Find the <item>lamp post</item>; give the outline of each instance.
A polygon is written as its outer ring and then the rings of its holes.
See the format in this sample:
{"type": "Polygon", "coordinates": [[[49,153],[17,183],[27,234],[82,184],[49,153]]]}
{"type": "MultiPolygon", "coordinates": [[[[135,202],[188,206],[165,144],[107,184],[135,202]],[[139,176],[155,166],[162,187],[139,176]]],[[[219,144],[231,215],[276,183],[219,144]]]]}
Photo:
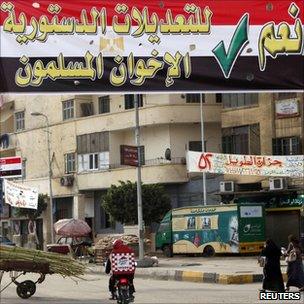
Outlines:
{"type": "Polygon", "coordinates": [[[49,125],[49,121],[47,115],[44,114],[39,112],[34,112],[30,114],[33,116],[40,116],[44,117],[46,121],[47,131],[47,138],[48,158],[48,166],[49,188],[50,204],[51,214],[50,218],[51,232],[51,242],[54,243],[54,237],[53,228],[54,230],[53,223],[53,199],[52,182],[51,178],[52,178],[51,158],[50,139],[49,125]]]}
{"type": "Polygon", "coordinates": [[[137,94],[135,95],[134,95],[135,117],[135,140],[137,148],[137,158],[138,156],[137,162],[138,160],[137,167],[137,200],[138,218],[138,222],[139,242],[139,260],[143,260],[144,256],[144,234],[143,221],[142,200],[141,175],[141,162],[142,164],[140,149],[140,136],[139,115],[139,95],[137,94]]]}
{"type": "MultiPolygon", "coordinates": [[[[203,109],[203,105],[202,94],[200,94],[200,108],[201,126],[201,135],[202,149],[202,153],[206,152],[205,151],[204,131],[204,126],[203,109]]],[[[205,205],[207,204],[206,191],[206,174],[207,173],[203,172],[203,205],[205,205]]]]}

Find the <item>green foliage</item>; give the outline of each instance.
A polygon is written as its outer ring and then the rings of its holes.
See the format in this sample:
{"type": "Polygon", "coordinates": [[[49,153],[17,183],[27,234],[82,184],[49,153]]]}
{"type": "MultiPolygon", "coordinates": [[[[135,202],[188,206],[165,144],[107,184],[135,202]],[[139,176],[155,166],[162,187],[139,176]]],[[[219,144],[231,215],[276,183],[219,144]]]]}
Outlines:
{"type": "MultiPolygon", "coordinates": [[[[111,221],[117,221],[126,224],[137,224],[137,184],[130,181],[125,182],[121,181],[119,186],[111,185],[106,194],[102,200],[102,206],[109,215],[110,215],[111,221]]],[[[142,193],[143,215],[145,225],[149,225],[153,222],[160,222],[167,211],[171,209],[170,197],[167,195],[163,186],[158,184],[154,184],[152,185],[142,185],[142,193]]]]}
{"type": "Polygon", "coordinates": [[[47,203],[48,195],[44,194],[39,194],[38,199],[38,205],[37,210],[33,209],[25,208],[15,208],[16,210],[16,215],[19,217],[26,217],[31,220],[35,220],[36,219],[41,215],[43,211],[45,211],[47,207],[47,203]]]}

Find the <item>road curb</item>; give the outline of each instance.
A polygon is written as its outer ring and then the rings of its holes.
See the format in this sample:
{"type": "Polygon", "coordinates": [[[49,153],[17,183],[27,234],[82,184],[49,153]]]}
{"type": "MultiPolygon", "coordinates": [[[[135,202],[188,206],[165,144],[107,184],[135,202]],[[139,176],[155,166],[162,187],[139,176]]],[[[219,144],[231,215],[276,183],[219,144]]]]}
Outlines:
{"type": "MultiPolygon", "coordinates": [[[[257,283],[262,282],[263,276],[262,274],[223,274],[203,272],[199,271],[183,270],[158,269],[152,268],[136,268],[136,277],[143,278],[158,280],[168,280],[189,282],[204,283],[227,284],[244,284],[257,283]]],[[[96,274],[105,275],[104,271],[91,270],[87,270],[85,274],[96,274]]],[[[286,283],[287,278],[287,274],[284,272],[283,278],[286,283]]]]}

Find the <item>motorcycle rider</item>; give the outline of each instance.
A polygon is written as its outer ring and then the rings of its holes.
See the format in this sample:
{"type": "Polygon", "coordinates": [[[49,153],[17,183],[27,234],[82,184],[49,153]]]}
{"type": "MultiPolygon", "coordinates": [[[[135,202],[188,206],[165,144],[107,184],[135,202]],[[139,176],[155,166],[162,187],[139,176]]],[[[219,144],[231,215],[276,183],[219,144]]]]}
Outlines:
{"type": "MultiPolygon", "coordinates": [[[[113,252],[118,253],[123,253],[125,252],[134,253],[133,249],[126,245],[125,245],[121,239],[115,239],[113,243],[113,249],[110,254],[107,260],[105,268],[105,272],[108,274],[111,272],[112,268],[112,254],[113,252]]],[[[113,271],[109,280],[109,290],[111,294],[110,300],[114,300],[116,299],[115,290],[115,281],[118,280],[121,275],[117,274],[113,274],[113,271]]],[[[123,276],[128,279],[129,285],[129,289],[130,297],[131,301],[134,301],[134,298],[133,293],[135,292],[135,288],[133,282],[134,276],[134,272],[129,274],[124,274],[123,276]]]]}

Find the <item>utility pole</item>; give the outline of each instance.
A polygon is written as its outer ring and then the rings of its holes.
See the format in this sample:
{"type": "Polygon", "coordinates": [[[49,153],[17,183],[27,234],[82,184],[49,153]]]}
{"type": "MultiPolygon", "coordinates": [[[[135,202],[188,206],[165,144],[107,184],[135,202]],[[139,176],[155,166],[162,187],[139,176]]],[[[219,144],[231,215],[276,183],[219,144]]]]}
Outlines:
{"type": "MultiPolygon", "coordinates": [[[[204,126],[203,109],[203,102],[202,98],[203,96],[204,95],[200,94],[200,108],[201,126],[201,135],[202,149],[202,153],[206,152],[205,151],[204,131],[204,126]]],[[[206,174],[207,173],[203,172],[203,205],[207,205],[206,190],[206,174]]]]}
{"type": "Polygon", "coordinates": [[[53,243],[55,242],[54,237],[54,228],[53,209],[53,200],[52,181],[52,172],[51,155],[50,136],[49,125],[49,121],[47,115],[44,114],[39,112],[34,112],[30,114],[33,116],[40,116],[45,117],[47,130],[46,129],[47,135],[47,139],[48,159],[48,171],[49,187],[50,207],[50,211],[51,215],[50,217],[51,235],[51,242],[53,243]]]}
{"type": "Polygon", "coordinates": [[[144,236],[143,221],[142,200],[141,174],[141,163],[142,165],[140,146],[140,136],[139,115],[139,95],[135,93],[134,97],[135,115],[135,141],[137,148],[138,159],[136,160],[138,161],[137,166],[137,202],[138,218],[138,222],[139,244],[139,260],[142,260],[144,257],[144,236]]]}

